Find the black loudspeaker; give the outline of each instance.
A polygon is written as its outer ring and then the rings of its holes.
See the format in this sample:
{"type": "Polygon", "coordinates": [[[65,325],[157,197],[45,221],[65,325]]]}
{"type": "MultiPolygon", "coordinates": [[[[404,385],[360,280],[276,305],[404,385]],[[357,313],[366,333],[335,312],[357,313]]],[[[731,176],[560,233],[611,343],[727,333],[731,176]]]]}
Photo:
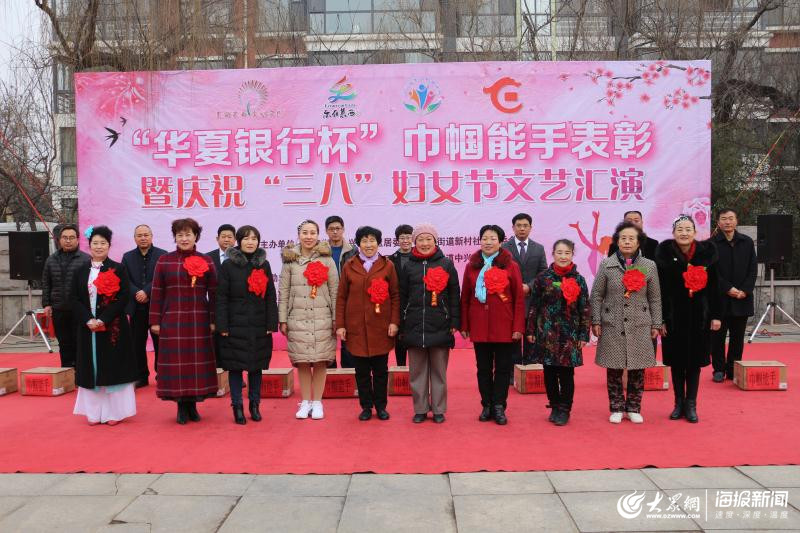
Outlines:
{"type": "Polygon", "coordinates": [[[41,279],[45,261],[49,255],[50,245],[50,236],[48,232],[36,231],[38,232],[9,232],[9,253],[10,275],[11,279],[18,280],[35,281],[41,279]]]}
{"type": "Polygon", "coordinates": [[[791,261],[793,241],[793,215],[757,215],[757,259],[759,263],[776,264],[791,261]]]}

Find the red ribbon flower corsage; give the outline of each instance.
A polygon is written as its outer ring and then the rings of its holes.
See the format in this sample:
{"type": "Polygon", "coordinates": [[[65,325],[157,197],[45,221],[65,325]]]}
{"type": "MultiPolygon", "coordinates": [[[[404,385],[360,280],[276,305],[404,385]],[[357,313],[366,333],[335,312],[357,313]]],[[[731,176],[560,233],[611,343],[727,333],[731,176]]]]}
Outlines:
{"type": "Polygon", "coordinates": [[[370,297],[370,301],[375,304],[375,314],[381,314],[380,305],[388,299],[389,294],[388,292],[389,286],[388,282],[382,278],[376,278],[371,281],[370,286],[366,289],[370,297]]]}
{"type": "Polygon", "coordinates": [[[202,276],[209,270],[209,266],[206,260],[197,255],[190,255],[183,260],[183,268],[186,269],[191,277],[191,286],[195,287],[197,278],[202,276]]]}
{"type": "Polygon", "coordinates": [[[427,272],[423,278],[426,289],[432,293],[431,306],[438,306],[438,293],[442,292],[447,286],[449,279],[449,274],[441,267],[435,267],[427,270],[427,272]]]}
{"type": "Polygon", "coordinates": [[[120,278],[115,273],[115,269],[111,268],[105,271],[101,271],[93,283],[97,289],[98,294],[113,299],[120,289],[120,278]]]}
{"type": "Polygon", "coordinates": [[[646,284],[646,271],[635,267],[628,267],[625,272],[622,279],[623,284],[626,289],[624,295],[625,298],[630,298],[631,293],[641,290],[646,284]]]}
{"type": "Polygon", "coordinates": [[[265,296],[268,283],[268,279],[264,271],[260,268],[255,268],[250,274],[247,279],[248,286],[248,290],[259,297],[264,298],[265,296]]]}
{"type": "Polygon", "coordinates": [[[581,290],[575,279],[571,277],[566,277],[562,279],[560,287],[563,296],[568,306],[570,306],[578,300],[581,290]]]}
{"type": "Polygon", "coordinates": [[[498,295],[501,301],[505,302],[509,299],[504,293],[509,284],[509,278],[506,271],[497,267],[490,267],[484,274],[484,283],[489,293],[498,295]]]}
{"type": "Polygon", "coordinates": [[[693,298],[693,294],[702,290],[706,287],[708,280],[708,276],[706,267],[700,266],[696,266],[689,264],[686,271],[683,275],[685,286],[689,291],[689,296],[693,298]]]}
{"type": "Polygon", "coordinates": [[[310,298],[316,298],[317,294],[317,288],[327,282],[329,269],[321,261],[313,261],[308,264],[304,271],[304,276],[307,280],[307,282],[311,287],[311,291],[310,298]]]}

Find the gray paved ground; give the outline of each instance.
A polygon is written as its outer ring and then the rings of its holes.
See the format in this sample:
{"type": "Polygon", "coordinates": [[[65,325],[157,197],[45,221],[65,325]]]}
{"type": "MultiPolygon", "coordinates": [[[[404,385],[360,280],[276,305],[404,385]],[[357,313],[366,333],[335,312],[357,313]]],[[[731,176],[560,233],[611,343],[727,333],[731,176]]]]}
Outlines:
{"type": "Polygon", "coordinates": [[[700,468],[432,475],[272,476],[190,474],[137,475],[97,474],[0,474],[0,532],[100,532],[123,533],[158,532],[242,532],[246,531],[321,532],[505,533],[543,531],[561,532],[654,531],[800,531],[800,466],[765,466],[729,468],[700,468]],[[619,507],[634,516],[626,518],[619,513],[619,507]],[[676,508],[669,510],[673,498],[676,508]]]}

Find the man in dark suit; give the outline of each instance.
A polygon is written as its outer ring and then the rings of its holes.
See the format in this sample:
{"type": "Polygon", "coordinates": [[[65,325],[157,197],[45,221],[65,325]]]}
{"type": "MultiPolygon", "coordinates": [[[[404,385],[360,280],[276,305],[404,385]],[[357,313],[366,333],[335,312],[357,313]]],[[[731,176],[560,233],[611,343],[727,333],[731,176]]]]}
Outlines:
{"type": "MultiPolygon", "coordinates": [[[[230,248],[236,245],[235,237],[236,229],[232,224],[224,224],[218,227],[216,240],[218,244],[218,248],[205,254],[212,258],[218,277],[221,270],[221,265],[227,258],[226,252],[230,248]]],[[[220,335],[215,332],[213,338],[217,364],[217,368],[221,366],[220,355],[220,335]]]]}
{"type": "Polygon", "coordinates": [[[227,258],[226,253],[227,249],[235,245],[235,236],[236,228],[230,224],[223,224],[218,228],[216,240],[218,244],[218,248],[206,254],[211,258],[215,266],[217,273],[219,273],[222,264],[227,258]]]}
{"type": "MultiPolygon", "coordinates": [[[[647,237],[645,244],[641,246],[641,252],[644,257],[651,260],[655,260],[655,251],[658,244],[657,240],[647,237]]],[[[631,211],[627,211],[624,215],[624,221],[633,223],[635,225],[643,232],[643,221],[642,212],[633,210],[631,211]]],[[[617,246],[612,243],[609,249],[608,256],[614,255],[617,251],[617,246]]]]}
{"type": "MultiPolygon", "coordinates": [[[[514,237],[507,240],[502,247],[509,251],[520,267],[523,283],[523,291],[526,298],[526,316],[530,303],[530,296],[533,281],[539,273],[547,269],[547,263],[545,250],[543,246],[529,238],[532,228],[532,217],[526,213],[519,213],[512,218],[514,237]]],[[[523,363],[530,351],[530,344],[524,339],[520,342],[515,344],[512,354],[512,360],[514,364],[523,363]]]]}
{"type": "Polygon", "coordinates": [[[131,296],[126,311],[130,317],[134,355],[137,362],[139,380],[136,385],[138,387],[148,386],[150,374],[147,361],[146,348],[148,332],[150,332],[155,354],[154,370],[158,361],[158,337],[149,328],[148,320],[150,299],[154,270],[158,259],[168,252],[152,245],[152,232],[149,226],[143,224],[136,227],[134,231],[134,239],[138,247],[123,254],[122,264],[126,267],[130,283],[130,292],[131,296]]]}
{"type": "Polygon", "coordinates": [[[716,245],[719,258],[718,264],[720,294],[723,304],[722,324],[720,330],[712,332],[712,350],[713,382],[722,382],[726,379],[733,380],[734,362],[742,359],[747,320],[754,314],[754,304],[753,295],[757,274],[757,259],[753,239],[737,231],[738,221],[736,211],[726,208],[719,211],[717,216],[718,232],[709,240],[716,245]],[[728,333],[730,337],[726,354],[725,340],[728,333]]]}

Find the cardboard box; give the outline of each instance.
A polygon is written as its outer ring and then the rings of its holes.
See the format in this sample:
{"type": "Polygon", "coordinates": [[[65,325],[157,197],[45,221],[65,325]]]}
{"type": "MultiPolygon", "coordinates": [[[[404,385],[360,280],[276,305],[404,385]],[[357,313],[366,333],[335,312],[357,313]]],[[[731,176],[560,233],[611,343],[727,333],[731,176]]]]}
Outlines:
{"type": "Polygon", "coordinates": [[[409,370],[408,366],[394,366],[389,367],[388,384],[388,395],[411,395],[409,376],[409,370]]]}
{"type": "Polygon", "coordinates": [[[357,397],[358,395],[355,378],[355,370],[351,368],[328,369],[325,387],[323,393],[323,398],[344,398],[357,397]]]}
{"type": "Polygon", "coordinates": [[[20,387],[22,395],[37,396],[57,396],[65,394],[75,389],[75,372],[73,368],[50,367],[36,367],[21,372],[20,387]]]}
{"type": "Polygon", "coordinates": [[[294,372],[293,368],[277,368],[277,369],[262,370],[261,396],[265,398],[269,397],[274,398],[288,397],[292,395],[294,391],[294,372]]]}
{"type": "Polygon", "coordinates": [[[786,365],[777,361],[736,361],[734,367],[734,382],[741,390],[788,390],[787,371],[786,365]]]}
{"type": "Polygon", "coordinates": [[[516,364],[514,370],[514,386],[517,391],[524,394],[535,393],[546,393],[544,382],[543,365],[539,364],[534,364],[524,365],[516,364]]]}
{"type": "Polygon", "coordinates": [[[217,374],[218,386],[217,397],[222,397],[228,394],[230,389],[229,384],[229,372],[220,368],[216,369],[217,374]]]}
{"type": "MultiPolygon", "coordinates": [[[[666,366],[659,362],[653,367],[645,369],[644,380],[644,391],[656,391],[669,390],[669,373],[666,366]]],[[[623,372],[623,388],[627,388],[627,370],[623,372]]]]}
{"type": "Polygon", "coordinates": [[[18,372],[16,368],[0,368],[0,396],[12,393],[18,391],[18,372]]]}

